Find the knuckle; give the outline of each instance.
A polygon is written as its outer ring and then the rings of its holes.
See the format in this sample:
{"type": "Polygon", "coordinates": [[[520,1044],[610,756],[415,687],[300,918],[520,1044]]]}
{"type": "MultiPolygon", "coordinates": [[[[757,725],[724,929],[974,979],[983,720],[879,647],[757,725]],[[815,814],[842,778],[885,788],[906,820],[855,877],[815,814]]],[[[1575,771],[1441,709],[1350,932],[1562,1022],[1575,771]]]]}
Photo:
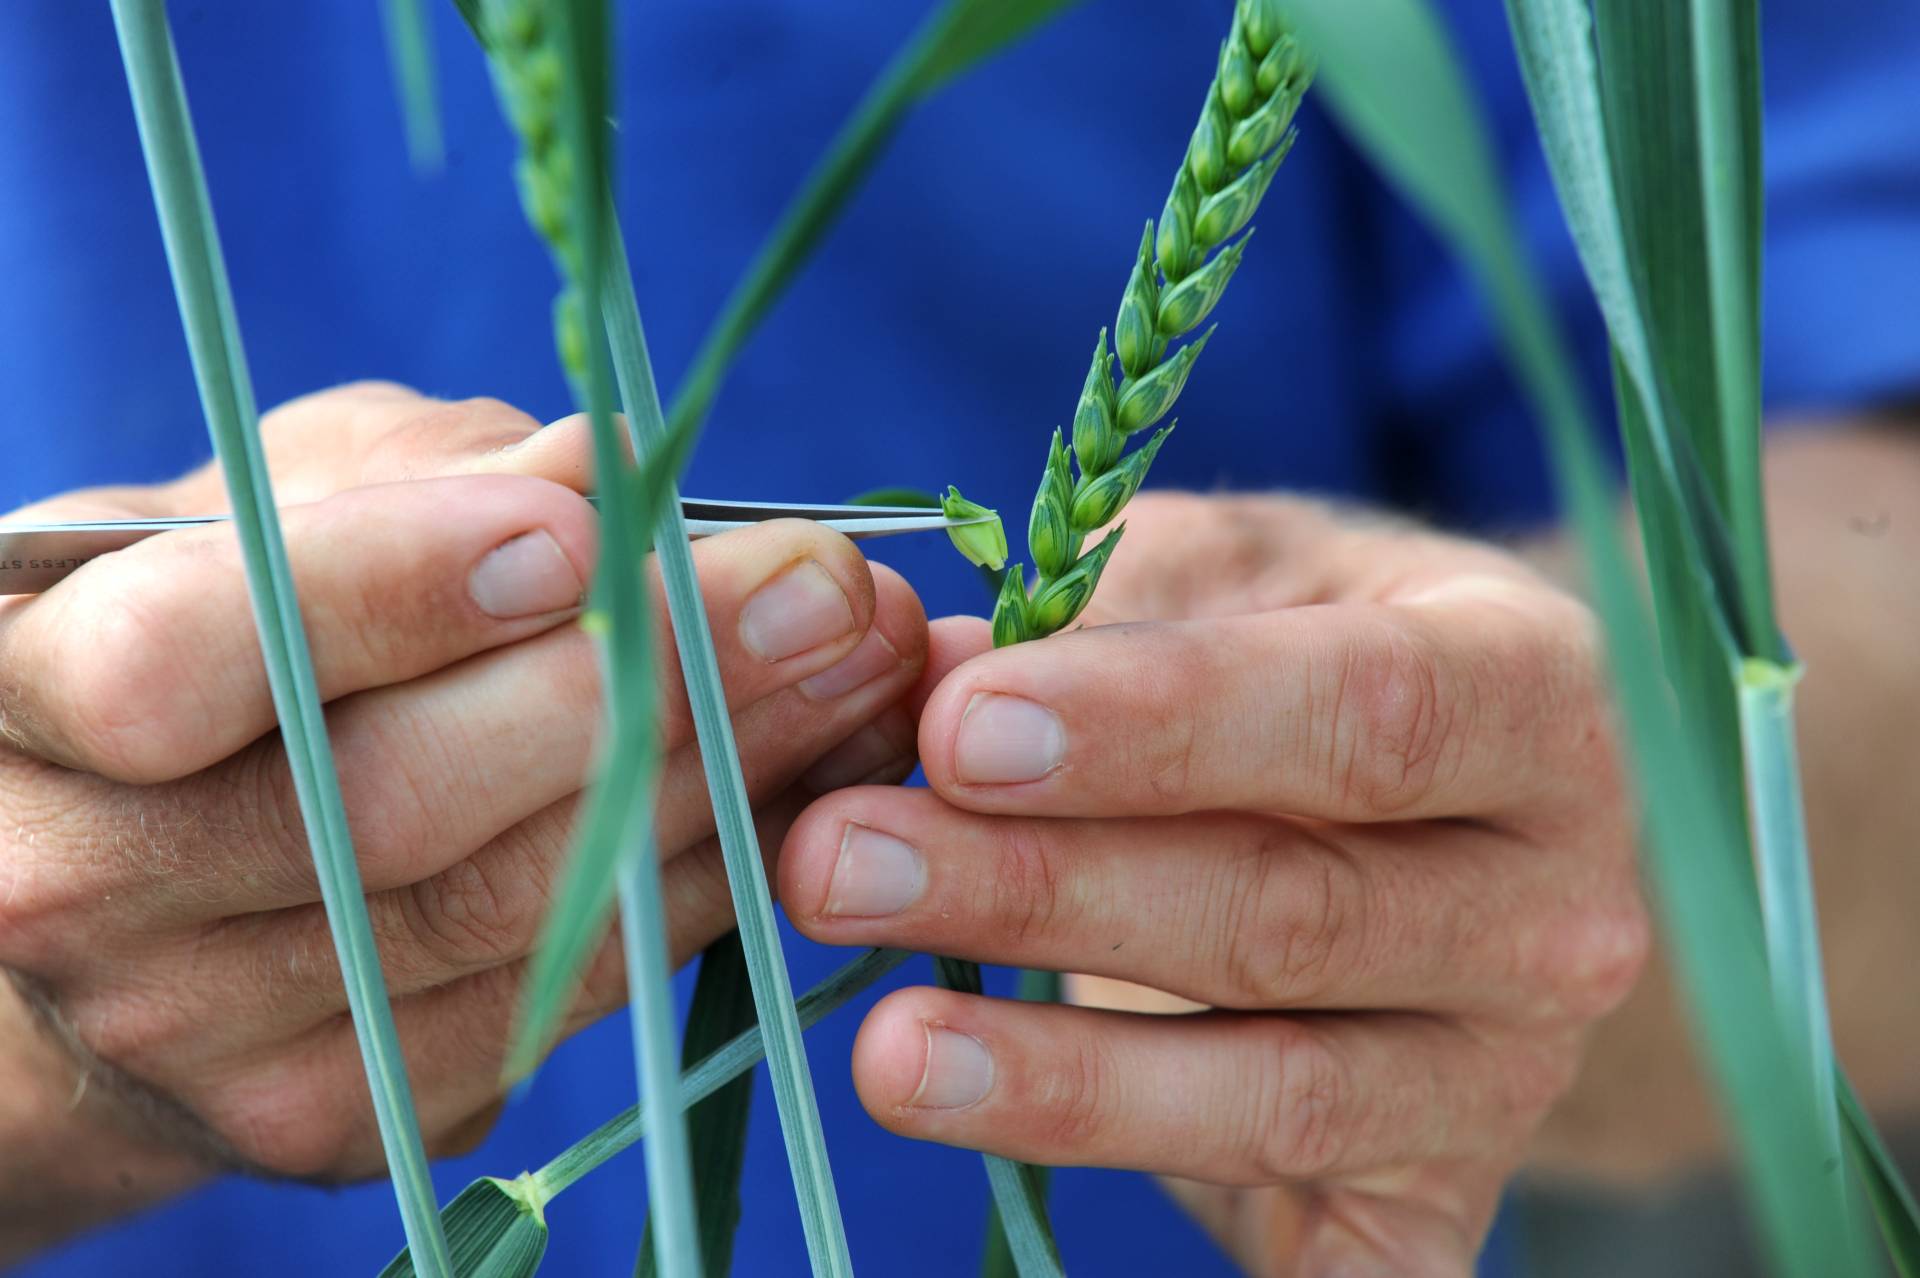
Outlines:
{"type": "Polygon", "coordinates": [[[1552,953],[1544,967],[1552,973],[1556,989],[1555,1003],[1561,1014],[1583,1023],[1607,1015],[1625,999],[1637,982],[1651,950],[1652,934],[1647,911],[1636,890],[1616,891],[1610,900],[1581,908],[1552,934],[1552,953]]]}
{"type": "Polygon", "coordinates": [[[1279,1052],[1257,1052],[1250,1067],[1256,1074],[1241,1087],[1253,1110],[1244,1128],[1250,1145],[1243,1159],[1258,1184],[1323,1178],[1336,1167],[1339,1154],[1338,1120],[1345,1108],[1348,1083],[1343,1067],[1322,1036],[1303,1027],[1291,1025],[1279,1052]]]}
{"type": "Polygon", "coordinates": [[[1448,672],[1430,642],[1414,631],[1395,626],[1384,630],[1384,643],[1352,645],[1343,654],[1335,675],[1333,729],[1327,766],[1336,796],[1357,808],[1388,818],[1404,815],[1446,781],[1459,762],[1459,746],[1472,711],[1471,691],[1448,672]]]}
{"type": "Polygon", "coordinates": [[[1062,853],[1058,845],[1049,838],[1041,823],[1015,820],[996,824],[994,870],[988,881],[988,917],[1001,942],[1019,951],[1046,937],[1064,921],[1060,916],[1064,906],[1062,853]]]}
{"type": "Polygon", "coordinates": [[[1284,852],[1270,843],[1238,861],[1240,867],[1228,874],[1222,890],[1228,894],[1223,943],[1229,946],[1226,964],[1229,989],[1249,1007],[1272,1007],[1309,1000],[1327,989],[1343,955],[1351,950],[1351,902],[1359,875],[1345,857],[1333,849],[1317,848],[1307,855],[1290,842],[1284,852]]]}
{"type": "Polygon", "coordinates": [[[343,1174],[369,1131],[371,1114],[356,1107],[350,1110],[334,1102],[333,1089],[317,1085],[311,1070],[296,1063],[278,1063],[246,1076],[213,1096],[203,1110],[209,1125],[245,1163],[292,1179],[327,1180],[343,1174]]]}
{"type": "Polygon", "coordinates": [[[524,439],[538,429],[538,423],[524,413],[499,400],[481,397],[452,402],[426,401],[421,411],[404,415],[369,444],[363,474],[368,479],[413,479],[440,473],[451,464],[493,452],[524,439]]]}
{"type": "Polygon", "coordinates": [[[510,869],[508,860],[481,854],[461,860],[440,873],[414,884],[407,890],[408,918],[416,940],[433,959],[457,969],[479,964],[491,965],[511,960],[524,952],[542,909],[537,894],[529,890],[523,876],[510,869]]]}
{"type": "Polygon", "coordinates": [[[1041,1074],[1032,1090],[1030,1111],[1041,1118],[1040,1142],[1060,1154],[1059,1162],[1097,1161],[1097,1147],[1113,1107],[1117,1067],[1107,1047],[1093,1035],[1077,1037],[1069,1054],[1041,1074]]]}
{"type": "Polygon", "coordinates": [[[182,694],[193,682],[179,678],[179,663],[168,639],[173,630],[156,617],[137,592],[126,592],[110,606],[86,610],[76,617],[71,607],[57,619],[75,650],[88,652],[90,659],[66,670],[52,685],[58,701],[50,716],[56,736],[89,768],[118,779],[141,782],[168,780],[180,774],[178,761],[212,730],[203,708],[182,694]]]}
{"type": "Polygon", "coordinates": [[[0,961],[30,973],[48,970],[72,944],[75,917],[98,896],[96,877],[83,862],[77,866],[70,852],[88,842],[95,821],[84,788],[60,784],[50,767],[0,759],[0,961]]]}

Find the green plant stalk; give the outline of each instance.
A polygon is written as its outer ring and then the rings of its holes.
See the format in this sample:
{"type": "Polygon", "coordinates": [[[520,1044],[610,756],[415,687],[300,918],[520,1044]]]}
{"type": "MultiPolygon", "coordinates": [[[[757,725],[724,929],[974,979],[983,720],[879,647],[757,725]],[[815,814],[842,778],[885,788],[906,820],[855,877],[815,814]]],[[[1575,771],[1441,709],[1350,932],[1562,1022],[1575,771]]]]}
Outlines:
{"type": "Polygon", "coordinates": [[[1753,0],[1692,0],[1689,5],[1702,199],[1715,377],[1719,391],[1721,450],[1728,518],[1735,546],[1748,634],[1771,641],[1769,649],[1753,654],[1778,661],[1784,656],[1776,637],[1761,464],[1761,418],[1759,352],[1761,204],[1757,25],[1753,0]]]}
{"type": "MultiPolygon", "coordinates": [[[[994,1154],[982,1153],[992,1193],[994,1215],[990,1219],[999,1224],[995,1236],[1004,1241],[1015,1272],[1022,1278],[1061,1278],[1065,1271],[1048,1221],[1045,1198],[1045,1182],[1032,1166],[994,1154]]],[[[937,981],[942,987],[977,997],[983,992],[980,965],[970,961],[934,956],[937,981]]]]}
{"type": "Polygon", "coordinates": [[[1748,772],[1759,896],[1774,997],[1786,1024],[1797,1031],[1813,1082],[1824,1136],[1833,1157],[1831,1174],[1844,1177],[1833,1051],[1795,744],[1793,700],[1802,669],[1750,658],[1741,668],[1738,685],[1739,719],[1748,772]]]}
{"type": "MultiPolygon", "coordinates": [[[[647,1130],[644,1117],[636,1105],[605,1122],[529,1176],[531,1200],[543,1206],[597,1167],[641,1140],[647,1130]]],[[[843,965],[802,997],[795,1006],[796,1019],[803,1028],[812,1026],[913,956],[905,950],[874,949],[843,965]]],[[[759,1025],[739,1035],[680,1076],[679,1106],[688,1109],[751,1069],[766,1055],[765,1038],[759,1025]]]]}
{"type": "Polygon", "coordinates": [[[451,1273],[425,1154],[367,912],[291,571],[259,435],[257,410],[183,85],[162,0],[112,0],[112,11],[161,228],[205,417],[228,491],[273,698],[337,953],[380,1131],[410,1248],[427,1259],[421,1271],[437,1277],[451,1273]]]}
{"type": "MultiPolygon", "coordinates": [[[[753,1088],[751,1076],[744,1074],[688,1110],[687,1125],[699,1202],[703,1254],[710,1278],[722,1278],[731,1273],[735,1237],[742,1212],[740,1180],[744,1166],[753,1088]]],[[[689,1069],[755,1024],[753,1001],[738,931],[730,931],[704,950],[683,1037],[682,1062],[689,1069]]],[[[652,1278],[657,1271],[650,1243],[650,1223],[636,1258],[635,1278],[652,1278]]]]}
{"type": "MultiPolygon", "coordinates": [[[[981,1270],[982,1278],[1010,1278],[1018,1272],[1009,1241],[997,1205],[990,1205],[981,1270]]],[[[1058,972],[1035,969],[1020,969],[1015,997],[1028,1002],[1056,1003],[1062,1001],[1062,978],[1058,972]]],[[[1043,1165],[1027,1165],[1043,1212],[1050,1187],[1050,1168],[1043,1165]]]]}
{"type": "MultiPolygon", "coordinates": [[[[803,1041],[762,862],[756,828],[676,487],[661,508],[654,539],[714,810],[717,832],[739,923],[756,1010],[767,1033],[769,1070],[814,1273],[851,1274],[851,1262],[803,1041]]],[[[625,252],[617,232],[610,237],[604,299],[606,323],[617,355],[636,455],[659,460],[672,456],[649,365],[625,252]]]]}
{"type": "Polygon", "coordinates": [[[382,13],[393,76],[402,111],[411,162],[418,173],[435,173],[443,167],[444,155],[435,66],[429,27],[420,0],[382,0],[382,13]]]}
{"type": "MultiPolygon", "coordinates": [[[[1087,606],[1125,525],[1116,526],[1097,546],[1083,550],[1087,537],[1113,521],[1140,486],[1172,426],[1157,430],[1143,447],[1127,452],[1130,437],[1152,428],[1169,413],[1213,331],[1211,327],[1177,350],[1170,343],[1196,331],[1220,300],[1252,233],[1240,237],[1293,143],[1292,119],[1313,76],[1310,61],[1284,25],[1276,0],[1238,0],[1194,133],[1156,226],[1148,220],[1113,329],[1112,350],[1102,329],[1073,419],[1070,443],[1056,430],[1030,517],[1028,543],[1036,574],[1029,594],[1019,565],[1012,570],[995,606],[992,630],[996,647],[1054,634],[1071,624],[1087,606]],[[1111,366],[1121,365],[1117,387],[1111,366]]],[[[955,516],[971,505],[950,488],[946,511],[955,516]]],[[[956,535],[955,544],[976,563],[981,561],[956,535]]]]}

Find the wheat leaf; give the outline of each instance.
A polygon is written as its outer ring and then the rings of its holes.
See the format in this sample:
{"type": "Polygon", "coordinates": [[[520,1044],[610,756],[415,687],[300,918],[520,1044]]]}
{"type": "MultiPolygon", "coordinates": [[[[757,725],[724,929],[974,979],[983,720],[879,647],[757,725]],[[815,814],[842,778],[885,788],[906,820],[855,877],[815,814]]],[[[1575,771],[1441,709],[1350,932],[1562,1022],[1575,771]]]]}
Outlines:
{"type": "Polygon", "coordinates": [[[675,456],[689,454],[727,373],[744,345],[860,185],[904,116],[915,103],[1074,0],[947,0],[922,23],[869,87],[754,256],[703,339],[667,413],[675,456]]]}
{"type": "MultiPolygon", "coordinates": [[[[1727,1099],[1773,1251],[1787,1273],[1843,1271],[1848,1253],[1847,1218],[1827,1192],[1811,1082],[1788,1051],[1773,1009],[1750,881],[1742,883],[1740,825],[1706,781],[1698,726],[1674,712],[1633,571],[1614,528],[1612,497],[1568,355],[1539,284],[1515,248],[1522,240],[1511,224],[1477,106],[1433,12],[1419,0],[1289,0],[1287,7],[1320,60],[1323,85],[1343,126],[1472,267],[1546,434],[1554,475],[1585,555],[1594,601],[1606,631],[1611,666],[1648,825],[1647,863],[1668,940],[1699,1035],[1727,1099]]],[[[1597,170],[1580,179],[1609,189],[1582,11],[1517,0],[1511,7],[1528,81],[1560,170],[1580,164],[1597,170]],[[1568,116],[1584,119],[1572,140],[1552,138],[1568,116]]],[[[1613,309],[1628,276],[1624,248],[1602,251],[1615,262],[1613,309]]],[[[1575,238],[1607,238],[1587,210],[1575,238]]]]}
{"type": "Polygon", "coordinates": [[[161,0],[114,0],[112,8],[149,177],[204,413],[229,495],[275,709],[335,944],[386,1155],[410,1245],[431,1258],[425,1272],[444,1276],[450,1269],[410,1089],[374,942],[300,610],[260,438],[258,414],[181,77],[161,0]]]}

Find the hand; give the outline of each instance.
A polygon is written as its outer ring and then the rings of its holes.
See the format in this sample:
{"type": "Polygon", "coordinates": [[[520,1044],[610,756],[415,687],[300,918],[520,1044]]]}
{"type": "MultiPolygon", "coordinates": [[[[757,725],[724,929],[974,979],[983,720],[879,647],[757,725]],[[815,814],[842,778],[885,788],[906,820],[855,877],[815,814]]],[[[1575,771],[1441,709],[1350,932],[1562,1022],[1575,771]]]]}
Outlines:
{"type": "Polygon", "coordinates": [[[1361,524],[1297,501],[1168,496],[1137,498],[1086,629],[996,652],[979,621],[937,622],[918,741],[931,790],[851,789],[818,800],[789,830],[779,870],[784,906],[802,932],[829,944],[903,946],[982,961],[1092,974],[1069,985],[1081,1007],[1037,1006],[922,988],[892,993],[868,1015],[854,1050],[854,1081],[869,1113],[894,1132],[1041,1162],[1155,1170],[1252,1273],[1297,1275],[1468,1275],[1504,1183],[1542,1115],[1573,1079],[1585,1028],[1628,992],[1649,946],[1631,834],[1604,710],[1595,627],[1581,605],[1496,549],[1400,527],[1361,524]]]}
{"type": "MultiPolygon", "coordinates": [[[[42,596],[0,599],[0,959],[38,1012],[39,1025],[0,983],[0,1259],[229,1166],[328,1180],[372,1174],[383,1165],[343,988],[282,750],[230,528],[172,532],[92,562],[42,596]]],[[[547,428],[497,402],[438,403],[389,385],[358,385],[299,400],[268,416],[265,433],[375,931],[429,1147],[440,1153],[473,1143],[491,1124],[522,971],[566,845],[601,711],[595,652],[574,619],[596,555],[595,516],[582,498],[591,450],[581,419],[547,428]]],[[[911,768],[912,724],[900,702],[925,660],[925,621],[912,591],[834,532],[786,520],[700,542],[695,548],[747,776],[770,850],[809,797],[837,781],[904,777],[911,768]]],[[[682,960],[731,926],[732,912],[676,660],[660,658],[666,762],[658,818],[673,955],[682,960]]],[[[49,519],[206,513],[225,508],[219,476],[208,468],[169,485],[73,493],[18,514],[49,519]]],[[[611,942],[588,975],[573,1027],[624,1002],[622,966],[611,942]]]]}

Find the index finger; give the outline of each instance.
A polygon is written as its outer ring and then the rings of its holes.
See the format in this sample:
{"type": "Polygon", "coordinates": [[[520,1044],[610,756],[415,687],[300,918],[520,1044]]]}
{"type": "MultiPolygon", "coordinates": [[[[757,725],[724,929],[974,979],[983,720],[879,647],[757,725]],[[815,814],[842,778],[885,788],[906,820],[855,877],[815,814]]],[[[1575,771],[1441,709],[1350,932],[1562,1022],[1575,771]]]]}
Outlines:
{"type": "Polygon", "coordinates": [[[919,748],[928,780],[951,803],[980,812],[1072,816],[1173,815],[1215,809],[1256,810],[1349,822],[1511,814],[1593,783],[1594,767],[1609,767],[1591,634],[1579,605],[1558,596],[1490,583],[1490,590],[1417,605],[1326,605],[1244,617],[1098,627],[983,654],[954,671],[933,693],[922,717],[919,748]]]}

